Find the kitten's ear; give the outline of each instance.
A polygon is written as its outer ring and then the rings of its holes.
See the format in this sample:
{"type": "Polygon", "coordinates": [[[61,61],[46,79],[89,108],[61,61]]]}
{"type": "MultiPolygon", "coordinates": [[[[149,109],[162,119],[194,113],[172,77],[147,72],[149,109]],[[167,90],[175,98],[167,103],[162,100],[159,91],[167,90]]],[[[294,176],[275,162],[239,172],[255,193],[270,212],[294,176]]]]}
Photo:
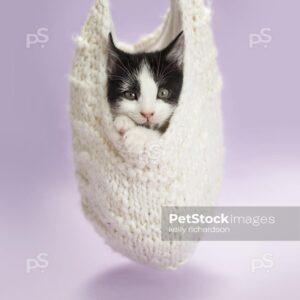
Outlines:
{"type": "Polygon", "coordinates": [[[165,53],[167,59],[172,62],[178,62],[176,63],[180,66],[178,67],[183,67],[184,50],[185,46],[185,40],[183,31],[181,32],[180,32],[178,36],[171,42],[167,48],[162,51],[165,53]]]}
{"type": "Polygon", "coordinates": [[[108,39],[108,56],[107,67],[107,71],[108,73],[112,73],[114,67],[116,63],[120,56],[120,51],[116,46],[113,39],[112,34],[113,33],[110,33],[108,39]]]}
{"type": "Polygon", "coordinates": [[[108,45],[110,49],[118,50],[114,42],[113,38],[112,33],[109,33],[108,41],[108,45]]]}

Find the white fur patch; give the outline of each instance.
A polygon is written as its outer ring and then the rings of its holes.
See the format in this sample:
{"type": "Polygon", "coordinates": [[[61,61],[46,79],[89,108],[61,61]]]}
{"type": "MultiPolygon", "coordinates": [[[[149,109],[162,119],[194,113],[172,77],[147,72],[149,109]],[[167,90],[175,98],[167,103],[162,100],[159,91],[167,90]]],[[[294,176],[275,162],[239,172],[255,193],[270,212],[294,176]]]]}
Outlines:
{"type": "Polygon", "coordinates": [[[157,85],[154,80],[153,76],[151,72],[146,64],[144,64],[141,69],[140,73],[138,75],[138,79],[140,84],[140,88],[141,94],[138,100],[140,107],[141,112],[148,113],[155,113],[157,95],[158,91],[158,89],[157,85]]]}

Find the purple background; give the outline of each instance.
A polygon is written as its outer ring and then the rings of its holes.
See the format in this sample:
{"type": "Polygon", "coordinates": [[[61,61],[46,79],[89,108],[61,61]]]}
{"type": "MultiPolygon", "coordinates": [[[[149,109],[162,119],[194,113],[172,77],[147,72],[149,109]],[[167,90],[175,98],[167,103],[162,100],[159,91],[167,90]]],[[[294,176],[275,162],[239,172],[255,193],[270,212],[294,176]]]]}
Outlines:
{"type": "MultiPolygon", "coordinates": [[[[299,243],[285,242],[202,242],[192,260],[182,269],[176,272],[155,271],[133,263],[110,250],[96,234],[81,212],[71,155],[71,142],[67,111],[69,95],[68,75],[74,50],[71,35],[80,31],[93,1],[74,0],[52,1],[31,0],[23,1],[1,1],[0,31],[2,39],[0,60],[1,88],[0,128],[1,143],[0,168],[0,267],[0,299],[11,300],[55,299],[60,300],[171,299],[175,300],[222,299],[300,299],[299,278],[300,274],[299,243]],[[37,44],[26,49],[26,35],[34,33],[41,27],[48,28],[49,41],[42,47],[37,44]],[[40,253],[48,253],[48,267],[26,271],[26,262],[40,253]],[[272,254],[272,266],[251,272],[252,259],[260,258],[267,253],[272,254]]],[[[223,190],[219,202],[223,205],[299,205],[300,193],[300,105],[299,76],[300,65],[299,18],[300,3],[296,0],[225,0],[215,0],[214,29],[220,64],[224,79],[223,106],[227,155],[223,190]],[[249,48],[249,35],[259,33],[262,28],[271,28],[272,42],[249,48]]],[[[120,39],[132,42],[158,25],[168,5],[168,0],[111,0],[111,8],[120,39]]]]}

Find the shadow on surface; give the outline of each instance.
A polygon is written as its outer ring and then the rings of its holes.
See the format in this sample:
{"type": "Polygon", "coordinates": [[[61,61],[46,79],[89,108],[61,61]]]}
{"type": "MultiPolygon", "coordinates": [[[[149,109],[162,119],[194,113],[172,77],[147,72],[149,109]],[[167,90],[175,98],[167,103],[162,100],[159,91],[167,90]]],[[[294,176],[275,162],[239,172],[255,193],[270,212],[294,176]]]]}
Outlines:
{"type": "Polygon", "coordinates": [[[207,299],[220,284],[221,278],[212,274],[207,271],[200,268],[192,267],[187,266],[177,271],[161,271],[134,264],[130,264],[122,267],[115,268],[98,275],[89,282],[84,292],[84,300],[115,300],[124,299],[137,300],[170,299],[177,300],[181,299],[196,300],[203,298],[207,299]]]}

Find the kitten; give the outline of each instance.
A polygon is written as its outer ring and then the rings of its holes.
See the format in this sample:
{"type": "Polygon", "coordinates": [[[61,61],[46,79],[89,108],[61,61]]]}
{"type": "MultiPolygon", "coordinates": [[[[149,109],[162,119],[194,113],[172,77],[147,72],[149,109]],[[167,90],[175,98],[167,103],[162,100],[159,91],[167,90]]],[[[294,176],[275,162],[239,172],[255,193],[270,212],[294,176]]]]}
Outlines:
{"type": "Polygon", "coordinates": [[[182,31],[166,48],[161,51],[146,53],[129,54],[117,48],[110,33],[109,37],[108,74],[108,99],[114,119],[114,125],[124,140],[126,147],[132,151],[142,151],[146,144],[155,141],[166,129],[170,119],[178,103],[182,88],[183,82],[183,66],[184,36],[182,31]]]}

